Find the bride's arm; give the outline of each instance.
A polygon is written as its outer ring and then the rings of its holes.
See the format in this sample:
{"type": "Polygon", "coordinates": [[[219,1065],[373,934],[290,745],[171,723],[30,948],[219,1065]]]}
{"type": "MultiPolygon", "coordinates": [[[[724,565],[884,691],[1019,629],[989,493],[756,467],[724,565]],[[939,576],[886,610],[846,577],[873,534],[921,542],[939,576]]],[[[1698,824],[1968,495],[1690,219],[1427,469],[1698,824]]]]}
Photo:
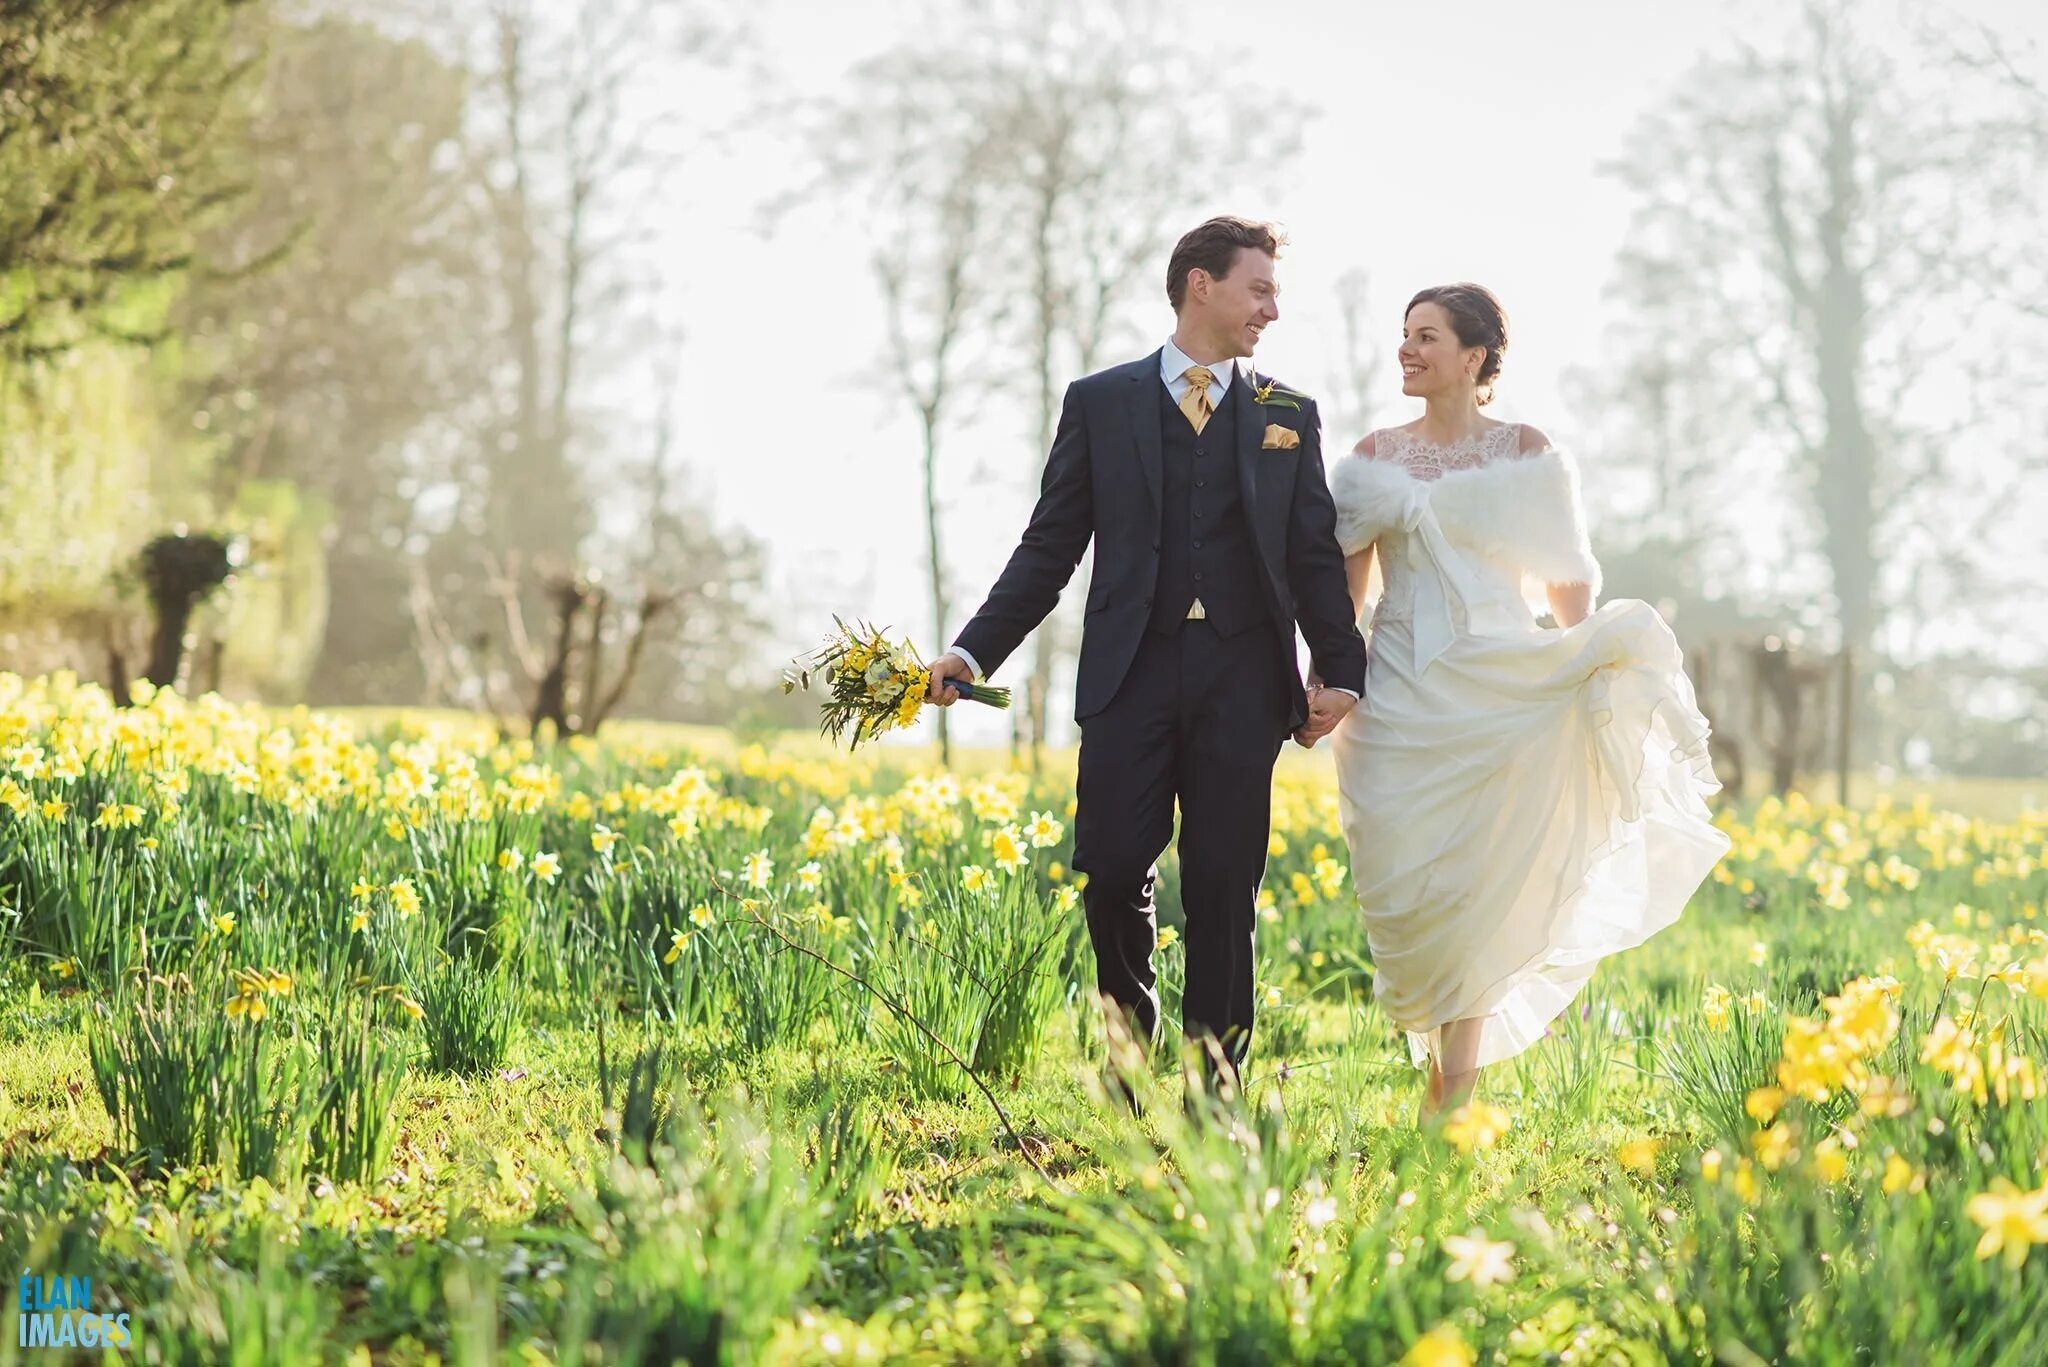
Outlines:
{"type": "Polygon", "coordinates": [[[1591,612],[1593,601],[1593,591],[1590,585],[1583,583],[1550,584],[1545,587],[1553,617],[1561,627],[1571,627],[1584,620],[1591,612]]]}
{"type": "MultiPolygon", "coordinates": [[[[1347,582],[1353,607],[1353,621],[1358,621],[1364,614],[1376,543],[1369,543],[1360,550],[1345,556],[1347,582]]],[[[1355,445],[1354,454],[1369,460],[1376,458],[1376,432],[1364,436],[1355,445]]]]}
{"type": "MultiPolygon", "coordinates": [[[[1562,627],[1571,627],[1585,620],[1592,611],[1597,586],[1591,582],[1548,582],[1545,587],[1553,619],[1562,627]]],[[[1574,480],[1570,487],[1562,513],[1564,519],[1570,523],[1572,540],[1584,545],[1583,517],[1574,480]]],[[[1519,435],[1520,455],[1527,456],[1541,453],[1552,448],[1549,438],[1535,427],[1524,424],[1519,435]]],[[[1590,548],[1584,552],[1590,566],[1590,548]]]]}
{"type": "Polygon", "coordinates": [[[1367,599],[1368,585],[1377,544],[1373,542],[1360,551],[1347,556],[1345,560],[1346,577],[1353,608],[1353,621],[1363,616],[1367,599]]]}

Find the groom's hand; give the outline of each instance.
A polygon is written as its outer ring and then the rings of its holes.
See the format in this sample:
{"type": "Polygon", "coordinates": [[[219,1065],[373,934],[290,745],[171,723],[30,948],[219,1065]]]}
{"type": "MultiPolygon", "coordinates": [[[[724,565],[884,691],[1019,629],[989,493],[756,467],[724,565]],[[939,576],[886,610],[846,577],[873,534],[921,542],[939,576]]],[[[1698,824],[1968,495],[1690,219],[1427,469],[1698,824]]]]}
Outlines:
{"type": "Polygon", "coordinates": [[[1309,718],[1306,724],[1295,733],[1295,741],[1305,748],[1312,748],[1319,741],[1332,732],[1356,704],[1357,699],[1350,694],[1341,690],[1317,687],[1308,694],[1309,718]]]}
{"type": "Polygon", "coordinates": [[[974,683],[974,672],[958,654],[949,651],[932,662],[928,700],[942,707],[949,707],[961,698],[961,693],[944,685],[946,680],[955,679],[968,684],[974,683]]]}

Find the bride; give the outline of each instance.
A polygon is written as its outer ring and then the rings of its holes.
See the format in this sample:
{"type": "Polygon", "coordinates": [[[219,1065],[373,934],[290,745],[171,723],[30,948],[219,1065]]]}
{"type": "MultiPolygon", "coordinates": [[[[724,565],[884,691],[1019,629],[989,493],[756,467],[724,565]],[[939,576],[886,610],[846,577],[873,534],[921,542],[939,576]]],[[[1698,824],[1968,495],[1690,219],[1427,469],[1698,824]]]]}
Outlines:
{"type": "Polygon", "coordinates": [[[1330,473],[1355,610],[1362,615],[1375,582],[1383,586],[1370,622],[1370,669],[1364,699],[1334,732],[1343,823],[1376,974],[1375,995],[1431,1072],[1424,1116],[1463,1102],[1483,1067],[1528,1049],[1579,993],[1602,957],[1637,945],[1673,921],[1729,845],[1703,801],[1719,789],[1707,756],[1707,731],[1671,631],[1648,603],[1626,599],[1594,606],[1601,575],[1584,533],[1575,463],[1534,427],[1484,418],[1507,345],[1507,319],[1493,294],[1473,284],[1424,289],[1408,307],[1400,356],[1404,392],[1427,403],[1416,422],[1368,434],[1330,473]],[[1537,626],[1533,608],[1546,600],[1557,627],[1537,626]]]}

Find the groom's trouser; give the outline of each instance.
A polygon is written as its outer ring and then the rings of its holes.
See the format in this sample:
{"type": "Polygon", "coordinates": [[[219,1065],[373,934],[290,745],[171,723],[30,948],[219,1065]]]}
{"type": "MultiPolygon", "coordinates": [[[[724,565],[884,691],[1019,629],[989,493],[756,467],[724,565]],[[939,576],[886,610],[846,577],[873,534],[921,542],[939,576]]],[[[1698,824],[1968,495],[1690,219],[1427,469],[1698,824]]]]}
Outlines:
{"type": "Polygon", "coordinates": [[[1168,635],[1149,631],[1110,706],[1082,722],[1073,864],[1089,876],[1083,897],[1097,963],[1099,992],[1126,1011],[1146,1043],[1156,1038],[1159,1010],[1152,959],[1157,935],[1153,901],[1156,861],[1170,840],[1177,799],[1186,972],[1182,1032],[1193,1042],[1215,1041],[1231,1074],[1245,1055],[1253,1023],[1256,902],[1269,840],[1272,771],[1285,736],[1292,684],[1270,623],[1223,638],[1207,621],[1193,620],[1168,635]]]}

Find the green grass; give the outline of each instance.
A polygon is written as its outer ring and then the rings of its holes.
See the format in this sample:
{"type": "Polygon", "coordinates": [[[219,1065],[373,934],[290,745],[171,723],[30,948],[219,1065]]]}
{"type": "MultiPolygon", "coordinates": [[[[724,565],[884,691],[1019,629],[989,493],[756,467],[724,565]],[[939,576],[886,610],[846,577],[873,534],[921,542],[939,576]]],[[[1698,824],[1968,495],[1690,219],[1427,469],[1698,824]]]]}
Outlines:
{"type": "MultiPolygon", "coordinates": [[[[459,816],[412,799],[416,825],[340,797],[306,806],[294,785],[354,758],[315,747],[262,761],[261,729],[203,737],[155,720],[202,752],[264,766],[251,795],[228,766],[193,772],[175,819],[142,769],[92,765],[66,819],[0,813],[0,1258],[41,1275],[93,1276],[97,1295],[136,1314],[138,1361],[372,1362],[1385,1362],[1452,1338],[1486,1360],[2034,1363],[2048,1353],[2048,1246],[1980,1260],[1971,1201],[2004,1181],[2048,1191],[2048,1101],[2017,1071],[1979,1100],[1921,1054],[1941,1018],[1977,1029],[1972,1059],[2048,1061],[2048,945],[2041,826],[1782,807],[1737,823],[1728,881],[1708,884],[1678,926],[1609,965],[1539,1047],[1487,1075],[1481,1096],[1512,1120],[1498,1144],[1470,1152],[1412,1123],[1423,1081],[1370,996],[1370,960],[1342,868],[1321,756],[1284,763],[1258,975],[1264,1007],[1242,1110],[1188,1117],[1171,1053],[1137,1070],[1141,1118],[1107,1099],[1064,835],[1001,872],[993,831],[1066,806],[1062,775],[907,789],[901,763],[836,762],[801,744],[765,762],[732,745],[650,765],[634,753],[696,739],[663,730],[540,754],[546,775],[482,745],[475,810],[459,816]],[[1864,1115],[1840,1094],[1786,1106],[1764,1166],[1750,1093],[1773,1081],[1792,1026],[1855,978],[1897,977],[1896,1027],[1862,1065],[1895,1088],[1904,1112],[1864,1115]],[[1497,1285],[1459,1275],[1468,1237],[1513,1249],[1497,1285]],[[146,808],[138,828],[91,825],[101,800],[146,808]],[[1710,983],[1737,999],[1725,1030],[1701,1010],[1710,983]],[[228,1001],[262,990],[263,1019],[226,1016],[228,1001]],[[995,872],[990,892],[969,891],[968,865],[995,872]]],[[[450,751],[432,761],[437,788],[461,789],[471,762],[450,751]]],[[[0,1311],[0,1367],[21,1359],[12,1311],[0,1311]]],[[[1958,792],[1992,809],[2017,790],[1958,792]]],[[[1182,950],[1161,952],[1169,988],[1182,950]]]]}

